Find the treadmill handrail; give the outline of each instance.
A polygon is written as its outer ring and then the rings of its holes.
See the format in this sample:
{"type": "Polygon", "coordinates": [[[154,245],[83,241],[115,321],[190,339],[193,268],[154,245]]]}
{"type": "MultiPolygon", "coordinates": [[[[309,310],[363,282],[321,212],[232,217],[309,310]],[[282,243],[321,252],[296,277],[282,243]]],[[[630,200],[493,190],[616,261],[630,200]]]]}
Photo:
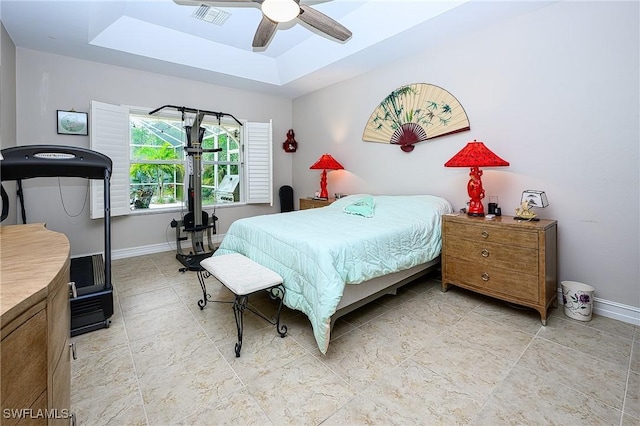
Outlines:
{"type": "Polygon", "coordinates": [[[111,176],[112,168],[112,160],[104,154],[85,148],[55,145],[27,145],[6,148],[1,151],[3,158],[0,162],[0,181],[25,179],[41,177],[77,177],[104,180],[106,169],[111,176]]]}

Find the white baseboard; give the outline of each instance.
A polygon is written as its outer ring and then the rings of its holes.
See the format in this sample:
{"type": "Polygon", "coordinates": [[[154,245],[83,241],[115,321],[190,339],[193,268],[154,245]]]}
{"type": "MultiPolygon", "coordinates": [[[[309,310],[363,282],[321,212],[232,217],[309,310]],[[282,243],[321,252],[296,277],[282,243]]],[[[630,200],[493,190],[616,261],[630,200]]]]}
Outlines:
{"type": "Polygon", "coordinates": [[[594,313],[599,315],[618,320],[638,326],[640,326],[640,308],[622,304],[594,297],[594,313]]]}
{"type": "MultiPolygon", "coordinates": [[[[169,242],[144,246],[124,249],[112,250],[112,259],[114,260],[158,253],[169,251],[176,251],[176,242],[174,241],[169,242]]],[[[212,242],[216,247],[222,240],[225,234],[217,234],[212,236],[212,242]]],[[[182,250],[188,253],[192,246],[182,245],[182,250]]]]}
{"type": "Polygon", "coordinates": [[[122,259],[127,258],[140,256],[169,251],[176,251],[176,246],[175,242],[171,243],[163,243],[137,247],[124,249],[112,250],[112,260],[122,259]]]}
{"type": "MultiPolygon", "coordinates": [[[[595,297],[594,296],[593,313],[599,315],[617,320],[635,325],[640,327],[640,308],[611,301],[595,297]]],[[[562,305],[562,289],[558,288],[558,297],[559,305],[562,305]]]]}

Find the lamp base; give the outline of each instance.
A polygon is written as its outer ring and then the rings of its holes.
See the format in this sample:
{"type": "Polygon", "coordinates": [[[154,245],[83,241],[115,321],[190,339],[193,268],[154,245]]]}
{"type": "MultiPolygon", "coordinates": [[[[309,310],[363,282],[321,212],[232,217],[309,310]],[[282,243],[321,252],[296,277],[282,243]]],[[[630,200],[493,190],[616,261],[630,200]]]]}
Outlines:
{"type": "Polygon", "coordinates": [[[485,215],[482,200],[485,195],[481,180],[482,172],[477,166],[472,166],[469,174],[470,178],[467,188],[470,199],[468,207],[468,216],[479,217],[484,217],[485,215]]]}
{"type": "Polygon", "coordinates": [[[327,173],[326,169],[323,169],[321,176],[321,183],[320,181],[321,186],[321,190],[320,195],[318,198],[323,199],[328,199],[327,180],[327,173]]]}

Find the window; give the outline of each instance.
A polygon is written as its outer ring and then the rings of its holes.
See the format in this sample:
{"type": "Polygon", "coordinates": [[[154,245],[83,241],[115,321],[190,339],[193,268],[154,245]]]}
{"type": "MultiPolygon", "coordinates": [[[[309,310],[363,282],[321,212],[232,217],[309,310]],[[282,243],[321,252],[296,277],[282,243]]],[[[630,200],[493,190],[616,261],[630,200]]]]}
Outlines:
{"type": "MultiPolygon", "coordinates": [[[[188,190],[194,156],[186,155],[184,147],[189,139],[187,132],[190,128],[189,124],[173,114],[153,115],[130,112],[130,176],[131,210],[182,206],[187,199],[185,185],[188,190]]],[[[203,207],[218,204],[230,204],[240,202],[243,198],[240,176],[242,171],[241,156],[241,126],[235,122],[214,122],[206,116],[201,126],[201,143],[203,149],[222,149],[218,152],[203,153],[201,160],[202,173],[201,194],[203,207]]]]}
{"type": "MultiPolygon", "coordinates": [[[[190,125],[189,114],[185,114],[185,121],[179,112],[172,111],[151,115],[144,111],[92,101],[91,113],[91,148],[112,158],[114,165],[112,177],[112,215],[127,214],[133,211],[150,211],[169,208],[189,208],[188,191],[193,172],[192,161],[198,160],[184,152],[189,140],[185,127],[190,125]]],[[[244,122],[242,127],[232,119],[226,120],[205,116],[201,129],[202,149],[220,149],[220,151],[204,153],[201,159],[202,206],[227,205],[246,203],[272,203],[271,144],[271,123],[258,123],[244,122]]],[[[99,187],[92,185],[91,218],[101,217],[101,191],[99,187]]]]}

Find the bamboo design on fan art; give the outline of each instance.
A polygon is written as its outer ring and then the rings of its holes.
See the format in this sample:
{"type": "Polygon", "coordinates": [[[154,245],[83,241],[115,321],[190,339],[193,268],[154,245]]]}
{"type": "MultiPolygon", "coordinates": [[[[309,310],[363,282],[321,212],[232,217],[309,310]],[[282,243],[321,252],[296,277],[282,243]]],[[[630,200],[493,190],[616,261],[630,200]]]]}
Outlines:
{"type": "Polygon", "coordinates": [[[372,113],[364,130],[363,141],[394,144],[400,145],[401,149],[406,152],[412,152],[415,143],[463,131],[470,130],[469,120],[462,106],[451,93],[435,85],[420,83],[400,87],[389,94],[372,113]]]}

